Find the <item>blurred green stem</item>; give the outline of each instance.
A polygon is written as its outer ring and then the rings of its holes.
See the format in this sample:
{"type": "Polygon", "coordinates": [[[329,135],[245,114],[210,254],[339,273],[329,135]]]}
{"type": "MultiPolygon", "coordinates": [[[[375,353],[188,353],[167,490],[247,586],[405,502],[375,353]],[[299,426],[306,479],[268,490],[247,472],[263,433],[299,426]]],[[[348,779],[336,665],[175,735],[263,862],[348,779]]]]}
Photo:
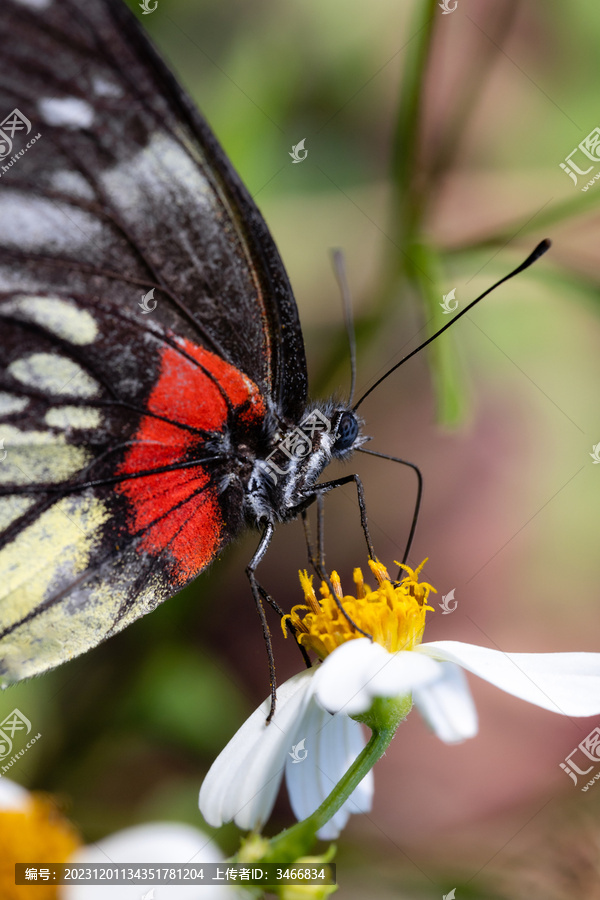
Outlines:
{"type": "MultiPolygon", "coordinates": [[[[430,61],[435,23],[439,20],[438,0],[424,0],[416,5],[416,19],[411,30],[413,36],[407,43],[391,157],[391,205],[390,222],[378,298],[369,315],[356,320],[357,341],[361,346],[373,342],[389,324],[389,310],[408,294],[415,297],[423,310],[429,335],[443,322],[440,304],[443,293],[442,284],[447,292],[451,286],[443,281],[441,256],[423,240],[423,225],[427,199],[436,188],[420,160],[420,148],[422,144],[422,112],[425,101],[425,84],[430,61]]],[[[439,421],[448,425],[456,425],[461,421],[464,404],[457,365],[451,342],[447,340],[432,343],[427,352],[437,399],[439,421]]],[[[345,340],[340,340],[322,377],[324,382],[348,355],[345,340]]],[[[466,118],[467,110],[463,109],[461,115],[466,118]]]]}
{"type": "MultiPolygon", "coordinates": [[[[444,335],[443,339],[433,341],[427,350],[430,370],[434,385],[438,413],[437,418],[439,423],[452,427],[461,423],[465,413],[465,401],[461,375],[452,338],[448,335],[444,335]]],[[[407,266],[406,277],[416,294],[420,297],[426,316],[425,334],[420,335],[421,341],[447,323],[441,305],[444,294],[441,288],[443,284],[442,265],[440,254],[432,248],[423,243],[415,242],[411,248],[410,264],[407,266]]],[[[447,294],[450,290],[450,283],[445,288],[447,294]]]]}
{"type": "MultiPolygon", "coordinates": [[[[409,44],[403,78],[392,157],[392,211],[391,215],[392,243],[401,250],[388,259],[382,294],[382,303],[384,308],[396,300],[399,293],[408,287],[416,296],[424,308],[429,334],[441,323],[440,303],[442,296],[442,269],[440,255],[423,241],[422,230],[426,198],[432,186],[425,170],[419,166],[419,148],[422,137],[421,111],[424,104],[425,81],[430,58],[434,26],[438,17],[437,0],[428,0],[418,7],[419,20],[415,40],[409,44]]],[[[438,402],[438,421],[455,426],[462,418],[463,406],[456,364],[448,341],[440,341],[433,344],[428,352],[438,402]]]]}
{"type": "MultiPolygon", "coordinates": [[[[393,190],[392,226],[396,241],[409,255],[411,245],[420,231],[423,201],[422,187],[415,178],[421,127],[421,113],[426,74],[430,52],[438,0],[427,0],[417,6],[417,17],[415,36],[408,44],[392,152],[391,171],[393,190]]],[[[402,266],[402,259],[397,257],[398,263],[402,266]]]]}

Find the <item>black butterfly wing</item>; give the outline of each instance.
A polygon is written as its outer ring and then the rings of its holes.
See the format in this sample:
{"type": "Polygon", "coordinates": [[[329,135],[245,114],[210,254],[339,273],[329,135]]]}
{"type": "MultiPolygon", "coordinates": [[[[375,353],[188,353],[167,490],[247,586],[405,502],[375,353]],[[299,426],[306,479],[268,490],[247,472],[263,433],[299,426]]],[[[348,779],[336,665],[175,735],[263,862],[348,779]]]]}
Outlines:
{"type": "Polygon", "coordinates": [[[299,416],[306,396],[305,360],[296,308],[280,259],[261,217],[207,127],[138,28],[129,11],[114,0],[91,0],[83,6],[63,0],[34,4],[6,1],[0,25],[5,52],[0,64],[0,441],[0,674],[9,681],[42,671],[86,650],[146,612],[195,577],[241,525],[239,487],[224,489],[227,459],[217,439],[232,425],[255,441],[270,401],[287,417],[299,416]]]}
{"type": "Polygon", "coordinates": [[[142,293],[136,285],[162,287],[153,318],[194,341],[204,344],[247,374],[271,397],[283,414],[295,420],[303,410],[307,392],[304,350],[295,303],[280,257],[259,212],[207,126],[121,0],[95,0],[81,5],[74,0],[58,0],[36,5],[6,0],[0,20],[0,34],[5,52],[0,63],[0,113],[18,109],[32,122],[31,136],[42,134],[37,143],[22,154],[27,136],[17,131],[13,149],[21,154],[14,162],[0,160],[0,184],[9,194],[2,202],[1,246],[14,257],[10,262],[3,253],[3,264],[13,286],[27,258],[29,277],[39,284],[39,259],[48,257],[55,262],[41,271],[41,282],[92,288],[133,310],[142,293]]]}

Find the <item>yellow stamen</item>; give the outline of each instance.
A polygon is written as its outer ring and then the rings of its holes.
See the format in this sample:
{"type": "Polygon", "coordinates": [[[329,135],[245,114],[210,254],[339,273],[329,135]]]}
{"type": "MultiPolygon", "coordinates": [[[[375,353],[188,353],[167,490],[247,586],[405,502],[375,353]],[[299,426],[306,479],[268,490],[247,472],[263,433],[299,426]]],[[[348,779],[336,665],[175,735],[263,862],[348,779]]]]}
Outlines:
{"type": "Polygon", "coordinates": [[[287,620],[294,627],[299,643],[308,650],[313,649],[322,659],[346,641],[363,637],[360,628],[390,652],[412,649],[421,642],[427,611],[434,609],[426,604],[430,591],[437,592],[430,584],[418,580],[426,560],[416,569],[397,563],[407,574],[398,582],[392,582],[384,565],[375,560],[369,560],[369,566],[377,582],[377,590],[372,590],[364,581],[362,571],[357,567],[352,575],[356,588],[356,597],[343,595],[340,578],[336,572],[331,573],[330,580],[335,596],[331,594],[328,584],[323,580],[320,588],[321,600],[317,601],[311,577],[305,572],[299,573],[306,604],[294,606],[290,614],[283,617],[282,626],[285,636],[287,620]],[[335,599],[340,602],[352,623],[344,616],[335,599]]]}
{"type": "Polygon", "coordinates": [[[302,588],[310,609],[314,612],[318,612],[320,608],[316,595],[312,586],[312,581],[313,575],[309,576],[305,569],[304,571],[299,572],[300,581],[302,588]]]}
{"type": "Polygon", "coordinates": [[[74,828],[57,810],[55,806],[46,796],[32,793],[22,810],[0,810],[0,897],[4,900],[17,900],[30,896],[40,900],[55,900],[58,896],[58,888],[51,883],[37,882],[29,887],[15,886],[15,871],[14,866],[16,862],[30,862],[38,864],[67,862],[70,856],[81,843],[74,828]]]}

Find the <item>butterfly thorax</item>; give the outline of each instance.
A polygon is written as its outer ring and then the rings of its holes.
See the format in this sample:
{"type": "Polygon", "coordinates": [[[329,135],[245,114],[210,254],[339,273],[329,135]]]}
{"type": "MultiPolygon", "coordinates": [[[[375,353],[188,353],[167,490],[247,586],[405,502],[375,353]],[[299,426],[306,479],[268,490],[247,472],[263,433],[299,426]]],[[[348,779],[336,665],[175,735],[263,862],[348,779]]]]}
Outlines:
{"type": "Polygon", "coordinates": [[[250,524],[257,525],[264,522],[288,521],[294,518],[313,501],[316,495],[315,486],[324,469],[334,458],[347,459],[366,439],[361,435],[359,421],[352,409],[329,402],[312,406],[305,414],[299,424],[286,429],[275,427],[269,437],[269,450],[264,456],[257,456],[248,483],[245,498],[245,515],[250,524]]]}

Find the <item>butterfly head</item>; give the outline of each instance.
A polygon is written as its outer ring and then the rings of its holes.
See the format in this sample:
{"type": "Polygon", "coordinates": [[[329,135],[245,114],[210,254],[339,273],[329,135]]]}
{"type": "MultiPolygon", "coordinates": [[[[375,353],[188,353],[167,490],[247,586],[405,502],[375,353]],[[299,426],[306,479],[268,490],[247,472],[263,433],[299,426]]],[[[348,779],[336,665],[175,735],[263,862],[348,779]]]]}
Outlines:
{"type": "Polygon", "coordinates": [[[256,459],[254,469],[249,481],[247,503],[250,521],[283,521],[295,517],[308,501],[314,499],[314,490],[318,480],[324,470],[333,459],[345,460],[368,439],[361,432],[362,420],[348,405],[332,401],[311,406],[305,413],[299,424],[275,428],[269,437],[268,452],[256,459]]]}
{"type": "Polygon", "coordinates": [[[331,457],[343,459],[350,455],[359,446],[365,441],[365,437],[361,433],[361,426],[362,422],[352,409],[343,408],[336,411],[334,415],[332,424],[333,442],[331,448],[331,457]]]}

